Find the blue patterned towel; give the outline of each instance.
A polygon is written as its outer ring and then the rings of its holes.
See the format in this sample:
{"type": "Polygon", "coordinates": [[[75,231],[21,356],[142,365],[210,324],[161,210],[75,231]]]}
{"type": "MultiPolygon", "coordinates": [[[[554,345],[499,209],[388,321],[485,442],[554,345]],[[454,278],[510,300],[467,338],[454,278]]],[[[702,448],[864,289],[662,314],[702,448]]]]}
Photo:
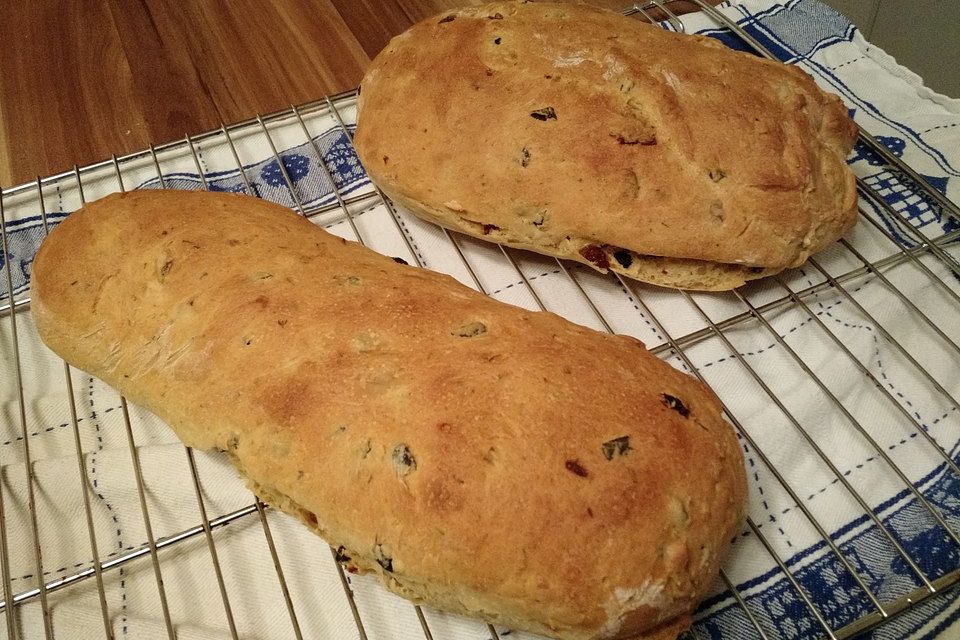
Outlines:
{"type": "MultiPolygon", "coordinates": [[[[729,320],[728,344],[715,336],[690,343],[685,353],[722,399],[748,436],[742,439],[750,480],[750,522],[737,537],[725,571],[749,609],[745,610],[719,579],[696,615],[692,638],[760,638],[747,610],[771,639],[811,640],[877,615],[867,590],[889,609],[960,568],[960,544],[948,530],[960,531],[960,477],[946,460],[960,461],[960,353],[941,336],[960,343],[959,303],[933,277],[941,277],[951,292],[960,292],[960,281],[928,254],[919,267],[895,257],[901,248],[918,245],[901,220],[931,239],[960,230],[960,221],[947,215],[865,147],[857,146],[851,166],[899,215],[894,217],[862,197],[862,223],[846,238],[861,256],[884,264],[882,279],[866,270],[855,253],[837,244],[815,258],[824,271],[843,280],[850,297],[824,286],[804,298],[805,307],[787,304],[764,313],[771,326],[735,321],[746,309],[733,294],[691,296],[715,322],[729,320]],[[790,349],[816,374],[824,389],[800,368],[790,349]],[[903,355],[891,339],[902,345],[936,384],[903,355]],[[895,294],[885,280],[905,291],[906,302],[895,294]],[[777,395],[780,407],[767,395],[761,382],[777,395]]],[[[197,139],[195,158],[187,144],[173,145],[158,155],[162,179],[148,154],[123,160],[117,176],[112,165],[83,171],[83,196],[89,200],[123,188],[171,188],[247,192],[302,210],[330,232],[365,242],[375,250],[449,274],[505,302],[536,309],[534,290],[548,309],[602,331],[594,305],[614,331],[636,336],[681,369],[687,366],[667,349],[668,338],[691,334],[707,326],[700,312],[677,292],[639,285],[631,290],[586,268],[569,267],[587,298],[554,260],[512,251],[523,278],[495,247],[460,236],[459,251],[442,231],[401,211],[396,219],[377,197],[350,143],[356,106],[346,98],[334,102],[346,128],[325,108],[306,109],[302,116],[268,119],[269,139],[257,124],[197,139]]],[[[960,199],[960,102],[937,95],[861,36],[845,19],[816,1],[749,0],[722,9],[783,60],[802,65],[825,88],[841,96],[858,122],[956,202],[960,199]]],[[[69,576],[90,566],[91,555],[62,364],[40,345],[27,313],[16,314],[25,392],[26,432],[21,428],[9,317],[0,320],[0,395],[5,413],[0,440],[12,589],[21,594],[36,586],[38,576],[26,503],[23,439],[31,445],[45,581],[69,576]]],[[[71,378],[100,557],[111,560],[142,547],[147,540],[118,395],[99,381],[75,370],[71,378]]],[[[290,638],[293,626],[259,520],[253,514],[218,529],[214,536],[234,620],[242,637],[290,638]]],[[[360,638],[328,548],[292,520],[271,512],[267,517],[298,624],[306,638],[360,638]]],[[[189,467],[176,435],[149,413],[132,406],[131,425],[139,450],[153,532],[160,539],[196,526],[199,520],[189,467]]],[[[203,535],[160,552],[170,613],[180,638],[211,640],[231,637],[203,535]]],[[[80,191],[72,175],[46,184],[41,195],[29,188],[4,198],[10,242],[5,259],[17,299],[29,297],[30,264],[45,231],[81,205],[80,191]]],[[[105,573],[105,601],[116,638],[166,638],[155,575],[147,559],[105,573]]],[[[368,577],[352,575],[350,582],[367,638],[424,638],[419,616],[408,603],[387,593],[368,577]]],[[[955,590],[930,597],[864,636],[882,640],[960,638],[960,608],[955,590]]],[[[59,637],[103,638],[98,591],[90,578],[52,598],[52,618],[59,637]]],[[[196,453],[206,510],[213,517],[246,506],[253,499],[219,453],[196,453]]],[[[426,609],[422,613],[436,639],[485,640],[492,636],[484,624],[426,609]]],[[[704,33],[741,49],[744,43],[701,14],[683,16],[686,31],[704,33]]],[[[773,278],[740,290],[755,307],[783,297],[784,289],[773,278]]],[[[783,274],[794,292],[821,285],[826,277],[813,264],[783,274]]],[[[33,597],[18,616],[24,638],[43,637],[39,604],[33,597]]],[[[500,637],[532,639],[499,627],[500,637]]],[[[957,258],[960,247],[953,241],[944,249],[957,258]]]]}

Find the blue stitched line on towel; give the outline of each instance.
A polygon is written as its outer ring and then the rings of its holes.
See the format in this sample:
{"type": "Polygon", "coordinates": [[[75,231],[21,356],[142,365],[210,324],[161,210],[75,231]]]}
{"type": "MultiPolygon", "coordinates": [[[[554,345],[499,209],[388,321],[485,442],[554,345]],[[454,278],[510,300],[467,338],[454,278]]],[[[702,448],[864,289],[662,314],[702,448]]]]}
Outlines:
{"type": "MultiPolygon", "coordinates": [[[[97,453],[91,455],[90,474],[93,487],[96,495],[106,507],[116,527],[116,532],[118,551],[124,548],[121,526],[116,511],[101,491],[96,476],[96,467],[97,455],[104,450],[102,435],[98,416],[96,410],[94,396],[94,378],[89,376],[89,384],[88,391],[91,416],[91,421],[94,426],[97,440],[97,453]]],[[[124,567],[120,566],[118,570],[120,579],[121,601],[121,617],[123,624],[123,635],[127,636],[127,596],[125,586],[125,580],[124,567]]]]}

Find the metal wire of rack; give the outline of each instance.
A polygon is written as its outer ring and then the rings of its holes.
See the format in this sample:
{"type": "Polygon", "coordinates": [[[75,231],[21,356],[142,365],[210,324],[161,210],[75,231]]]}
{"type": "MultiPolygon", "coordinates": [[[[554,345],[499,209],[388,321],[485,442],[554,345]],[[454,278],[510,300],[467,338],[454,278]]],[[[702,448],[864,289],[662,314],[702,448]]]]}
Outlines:
{"type": "MultiPolygon", "coordinates": [[[[802,344],[792,343],[778,326],[785,314],[800,314],[835,350],[835,355],[856,379],[856,386],[889,411],[945,472],[960,478],[960,470],[951,454],[901,396],[849,347],[823,312],[826,302],[851,308],[922,382],[924,391],[958,412],[957,390],[946,387],[932,366],[910,348],[916,342],[892,329],[862,299],[861,290],[877,290],[956,366],[960,354],[955,327],[939,324],[913,295],[921,283],[956,312],[960,299],[953,277],[960,277],[960,264],[954,254],[960,231],[927,238],[863,180],[857,180],[861,200],[880,210],[895,226],[896,233],[865,211],[859,225],[889,248],[875,257],[856,237],[843,240],[828,255],[813,257],[803,278],[792,272],[774,276],[762,287],[747,287],[719,297],[682,292],[669,294],[611,275],[604,278],[558,260],[548,260],[501,246],[492,249],[444,228],[433,229],[456,264],[453,275],[481,292],[503,297],[489,273],[495,270],[514,283],[512,302],[571,316],[569,302],[549,296],[538,273],[544,268],[557,275],[580,310],[578,320],[609,332],[620,331],[622,322],[609,311],[607,290],[628,300],[650,331],[662,338],[650,350],[713,386],[723,400],[725,412],[764,473],[821,544],[843,578],[836,583],[867,603],[866,612],[835,625],[829,605],[808,589],[803,565],[766,531],[767,510],[752,509],[743,536],[755,542],[752,551],[736,554],[721,572],[717,598],[731,600],[743,622],[743,637],[793,638],[751,602],[736,565],[752,554],[765,557],[785,579],[799,606],[790,617],[825,638],[846,639],[872,628],[960,583],[960,566],[932,572],[926,557],[908,549],[890,519],[869,498],[862,483],[838,466],[821,429],[740,346],[746,337],[765,336],[829,408],[838,429],[858,441],[876,463],[865,481],[900,485],[951,548],[960,548],[957,523],[925,490],[857,406],[837,393],[831,363],[811,362],[802,344]],[[834,478],[832,482],[916,583],[893,596],[877,591],[877,581],[831,529],[830,515],[805,498],[811,488],[782,470],[784,453],[771,443],[771,433],[755,415],[744,415],[739,397],[712,377],[697,349],[716,344],[734,362],[740,390],[750,388],[767,402],[783,427],[805,445],[802,453],[834,478]],[[693,314],[694,325],[679,325],[666,309],[681,302],[693,314]]],[[[170,550],[203,541],[222,608],[224,638],[244,636],[236,617],[238,594],[228,589],[228,568],[217,543],[232,524],[258,520],[264,559],[269,556],[292,637],[312,637],[302,626],[290,579],[303,569],[284,562],[273,532],[275,514],[253,496],[237,508],[211,516],[195,452],[184,447],[188,484],[198,509],[199,524],[157,536],[150,523],[158,511],[141,464],[143,443],[138,444],[130,409],[121,397],[119,407],[143,529],[142,540],[106,555],[94,524],[97,481],[90,482],[90,448],[79,424],[83,411],[73,369],[61,361],[76,471],[89,552],[86,562],[47,580],[44,559],[50,534],[42,530],[36,504],[48,498],[36,476],[31,442],[30,363],[21,354],[30,291],[15,292],[5,202],[39,210],[44,235],[50,229],[47,200],[70,182],[82,204],[93,185],[112,173],[113,190],[125,190],[138,175],[142,186],[176,189],[183,171],[163,171],[164,164],[191,162],[203,189],[212,188],[209,180],[228,171],[240,178],[238,190],[263,197],[249,181],[243,141],[253,136],[268,145],[285,203],[324,226],[339,225],[351,239],[383,251],[383,234],[416,265],[425,266],[424,253],[412,239],[418,223],[371,186],[346,193],[328,165],[317,129],[326,120],[349,142],[356,92],[347,92],[85,167],[2,191],[0,196],[6,299],[0,310],[9,338],[8,363],[15,379],[14,423],[21,449],[23,491],[15,491],[9,478],[0,492],[0,563],[6,638],[28,637],[23,621],[27,605],[38,607],[43,638],[54,638],[53,598],[83,587],[94,589],[104,638],[117,636],[107,583],[126,569],[150,566],[166,637],[175,638],[180,627],[170,607],[162,560],[170,550]],[[277,140],[298,131],[298,144],[315,158],[333,192],[326,202],[306,203],[277,140]],[[14,587],[10,545],[28,546],[33,578],[26,588],[14,587]],[[225,147],[234,166],[215,173],[205,166],[204,149],[225,147]],[[373,209],[382,210],[388,228],[374,227],[362,217],[373,209]],[[10,511],[28,516],[14,536],[10,511]]],[[[330,564],[354,629],[336,637],[377,637],[356,585],[331,550],[330,564]]],[[[917,193],[960,220],[960,209],[865,131],[861,141],[913,184],[917,193]]],[[[670,11],[670,0],[654,1],[624,11],[653,22],[651,11],[661,10],[674,30],[684,31],[684,21],[670,11]]],[[[695,0],[705,14],[743,38],[759,54],[773,57],[749,33],[701,0],[695,0]]],[[[434,612],[408,604],[423,638],[439,637],[434,612]]],[[[509,632],[487,624],[482,633],[495,640],[509,632]]]]}

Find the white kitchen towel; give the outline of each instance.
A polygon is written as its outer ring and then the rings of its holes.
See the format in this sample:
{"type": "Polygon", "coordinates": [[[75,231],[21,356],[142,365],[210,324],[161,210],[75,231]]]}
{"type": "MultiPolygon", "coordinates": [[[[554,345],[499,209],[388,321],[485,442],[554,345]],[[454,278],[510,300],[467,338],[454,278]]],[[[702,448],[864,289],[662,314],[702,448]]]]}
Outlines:
{"type": "MultiPolygon", "coordinates": [[[[82,171],[82,196],[89,200],[123,188],[208,189],[251,193],[299,209],[333,233],[360,240],[382,253],[446,273],[503,301],[537,310],[540,304],[581,324],[636,336],[677,367],[688,367],[670,348],[668,337],[683,339],[685,355],[718,393],[741,428],[751,487],[750,522],[737,537],[726,573],[769,638],[818,638],[825,634],[804,598],[835,631],[877,611],[848,568],[887,606],[960,568],[960,546],[940,521],[960,531],[960,477],[946,459],[958,460],[960,375],[959,280],[935,257],[923,252],[919,266],[899,253],[918,244],[897,219],[862,197],[862,222],[846,238],[861,256],[884,267],[873,275],[850,247],[833,246],[799,269],[745,287],[736,294],[685,294],[643,285],[627,289],[612,277],[536,255],[499,248],[440,230],[402,212],[396,217],[376,196],[349,142],[356,107],[350,96],[334,100],[335,114],[321,104],[303,109],[301,121],[290,115],[275,117],[206,137],[162,148],[157,166],[147,153],[82,171]],[[805,294],[802,304],[779,304],[788,287],[805,294]],[[746,302],[763,310],[768,326],[750,318],[746,302]],[[828,275],[841,279],[848,295],[824,284],[828,275]],[[722,338],[712,333],[704,315],[725,328],[722,338]],[[816,527],[842,552],[842,562],[816,527]],[[352,217],[337,206],[340,195],[352,217]]],[[[228,607],[241,638],[292,638],[294,624],[281,587],[281,572],[303,638],[361,637],[329,548],[297,523],[271,510],[236,515],[254,501],[226,460],[217,453],[195,452],[202,501],[209,517],[231,519],[211,532],[217,566],[202,528],[198,499],[186,451],[165,424],[136,406],[129,407],[129,427],[118,393],[82,372],[70,369],[71,403],[63,363],[39,343],[27,312],[0,320],[0,368],[2,496],[11,593],[28,597],[13,620],[24,638],[43,637],[36,551],[39,545],[45,584],[90,570],[93,555],[85,507],[88,498],[97,552],[103,563],[140,555],[103,572],[106,613],[117,638],[166,638],[161,594],[151,557],[130,444],[132,438],[142,470],[144,495],[171,621],[179,638],[229,639],[228,607]],[[38,546],[28,506],[26,445],[30,448],[38,546]],[[220,567],[228,605],[218,589],[216,567],[220,567]],[[267,532],[276,548],[279,571],[271,556],[267,532]]],[[[813,0],[782,3],[758,0],[723,8],[777,55],[808,70],[821,85],[843,97],[857,121],[956,202],[960,198],[960,103],[932,93],[917,78],[869,43],[845,19],[813,0]]],[[[8,244],[0,286],[5,301],[7,272],[17,301],[28,300],[30,264],[45,231],[82,204],[75,176],[69,175],[4,196],[8,244]]],[[[956,233],[959,224],[866,148],[858,145],[850,161],[856,173],[913,227],[932,239],[956,233]]],[[[423,638],[424,632],[415,609],[363,576],[347,576],[368,638],[423,638]]],[[[104,622],[95,576],[48,594],[50,619],[58,638],[104,638],[104,622]]],[[[956,638],[960,606],[950,592],[930,598],[870,633],[877,638],[956,638]]],[[[695,617],[694,638],[760,637],[732,594],[720,580],[695,617]]],[[[426,609],[422,613],[435,639],[478,640],[492,637],[485,624],[426,609]]],[[[699,13],[682,17],[685,28],[745,49],[733,35],[699,13]]],[[[955,259],[960,251],[955,241],[944,246],[955,259]]]]}

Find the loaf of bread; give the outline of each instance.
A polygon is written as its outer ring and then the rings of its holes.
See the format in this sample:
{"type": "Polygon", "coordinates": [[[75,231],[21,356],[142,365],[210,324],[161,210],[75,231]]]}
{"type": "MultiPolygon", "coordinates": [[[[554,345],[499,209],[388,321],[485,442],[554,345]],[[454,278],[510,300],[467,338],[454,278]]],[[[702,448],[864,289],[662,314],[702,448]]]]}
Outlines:
{"type": "Polygon", "coordinates": [[[326,232],[281,206],[245,196],[196,192],[140,191],[103,198],[70,215],[43,242],[33,266],[31,311],[42,340],[71,364],[96,375],[169,423],[187,446],[223,449],[264,500],[297,517],[326,540],[349,567],[378,575],[389,589],[416,602],[559,638],[674,637],[711,584],[745,507],[745,472],[737,441],[711,391],[652,355],[634,338],[598,333],[548,313],[534,313],[495,301],[441,274],[404,265],[326,232]]]}
{"type": "Polygon", "coordinates": [[[393,39],[372,63],[362,81],[355,146],[367,172],[386,194],[411,212],[452,229],[486,240],[577,261],[658,285],[718,291],[803,263],[811,253],[838,239],[857,218],[855,179],[845,162],[857,132],[839,98],[821,91],[801,69],[729,49],[711,38],[673,33],[633,17],[583,5],[500,2],[431,17],[393,39]]]}

